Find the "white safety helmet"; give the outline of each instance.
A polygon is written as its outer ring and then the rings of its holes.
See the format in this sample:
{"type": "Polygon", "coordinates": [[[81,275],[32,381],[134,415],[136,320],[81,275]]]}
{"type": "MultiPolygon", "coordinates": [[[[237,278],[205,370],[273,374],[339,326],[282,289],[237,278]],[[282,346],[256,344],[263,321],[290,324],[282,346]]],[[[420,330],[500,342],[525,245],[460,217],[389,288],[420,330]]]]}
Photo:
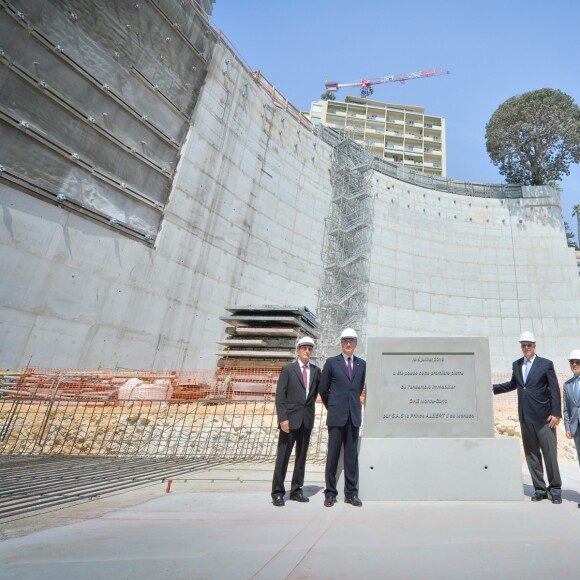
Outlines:
{"type": "Polygon", "coordinates": [[[347,328],[342,331],[342,332],[340,336],[340,339],[353,339],[358,340],[358,336],[355,330],[351,328],[347,328]]]}
{"type": "Polygon", "coordinates": [[[304,345],[308,345],[314,347],[314,342],[312,338],[308,336],[304,336],[298,341],[296,346],[297,348],[304,345]]]}
{"type": "Polygon", "coordinates": [[[519,342],[529,342],[536,343],[536,339],[533,333],[529,331],[525,331],[521,333],[519,338],[519,342]]]}
{"type": "Polygon", "coordinates": [[[580,360],[580,349],[576,349],[571,351],[568,357],[568,360],[580,360]]]}

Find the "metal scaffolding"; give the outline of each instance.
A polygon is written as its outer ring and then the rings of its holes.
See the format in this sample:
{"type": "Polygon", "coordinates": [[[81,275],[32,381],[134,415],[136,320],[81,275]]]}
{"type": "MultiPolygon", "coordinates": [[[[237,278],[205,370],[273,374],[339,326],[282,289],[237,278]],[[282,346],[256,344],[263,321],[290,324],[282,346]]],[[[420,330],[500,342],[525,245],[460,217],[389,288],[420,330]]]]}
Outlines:
{"type": "Polygon", "coordinates": [[[319,347],[322,357],[326,358],[335,352],[341,330],[347,327],[354,328],[360,336],[358,354],[364,355],[366,347],[366,326],[373,219],[372,171],[373,155],[356,143],[350,134],[334,146],[331,171],[332,201],[330,215],[325,221],[325,236],[322,254],[324,270],[319,299],[318,310],[322,331],[319,347]]]}

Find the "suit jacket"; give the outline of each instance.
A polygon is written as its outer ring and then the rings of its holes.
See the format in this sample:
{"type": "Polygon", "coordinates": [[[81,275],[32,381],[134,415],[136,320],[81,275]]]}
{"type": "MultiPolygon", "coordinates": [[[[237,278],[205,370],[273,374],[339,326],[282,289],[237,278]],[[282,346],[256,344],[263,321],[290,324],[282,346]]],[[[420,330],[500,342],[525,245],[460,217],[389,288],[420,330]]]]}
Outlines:
{"type": "Polygon", "coordinates": [[[318,392],[321,372],[319,367],[310,362],[309,392],[306,398],[301,365],[297,360],[282,368],[277,385],[275,400],[278,419],[278,427],[281,422],[288,420],[290,424],[290,429],[299,429],[303,424],[306,429],[312,429],[314,425],[315,409],[315,402],[318,392]]]}
{"type": "Polygon", "coordinates": [[[365,385],[366,363],[363,359],[353,356],[353,368],[352,379],[348,379],[347,366],[342,354],[328,358],[323,369],[320,382],[319,390],[323,403],[327,409],[327,426],[337,427],[345,425],[350,417],[354,427],[360,427],[362,423],[362,407],[360,398],[365,385]]]}
{"type": "Polygon", "coordinates": [[[573,389],[575,378],[575,376],[564,383],[564,391],[563,395],[564,405],[564,419],[566,432],[570,432],[574,436],[577,432],[579,428],[580,414],[580,399],[576,400],[573,389]]]}
{"type": "Polygon", "coordinates": [[[518,397],[518,409],[520,422],[535,424],[545,424],[549,416],[561,417],[561,396],[558,382],[552,361],[536,356],[528,374],[525,386],[522,371],[523,357],[513,362],[512,375],[510,382],[493,385],[493,393],[497,394],[517,389],[518,397]]]}

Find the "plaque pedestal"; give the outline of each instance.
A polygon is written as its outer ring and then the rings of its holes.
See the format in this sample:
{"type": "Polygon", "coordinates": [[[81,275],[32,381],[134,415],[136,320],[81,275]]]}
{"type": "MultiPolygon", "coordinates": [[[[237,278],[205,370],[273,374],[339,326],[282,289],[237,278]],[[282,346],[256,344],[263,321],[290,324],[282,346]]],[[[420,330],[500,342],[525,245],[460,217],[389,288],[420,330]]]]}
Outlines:
{"type": "Polygon", "coordinates": [[[518,440],[505,438],[366,438],[362,437],[359,456],[359,469],[360,473],[359,494],[363,501],[371,500],[396,501],[402,500],[419,501],[453,500],[468,501],[493,500],[523,500],[520,451],[518,440]]]}

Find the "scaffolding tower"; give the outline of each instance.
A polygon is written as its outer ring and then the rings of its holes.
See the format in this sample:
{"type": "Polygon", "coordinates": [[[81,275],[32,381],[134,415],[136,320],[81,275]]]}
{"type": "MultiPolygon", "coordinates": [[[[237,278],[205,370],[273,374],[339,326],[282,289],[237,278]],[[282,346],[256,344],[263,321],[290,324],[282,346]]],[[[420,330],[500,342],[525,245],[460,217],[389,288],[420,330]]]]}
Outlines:
{"type": "Polygon", "coordinates": [[[319,351],[323,360],[336,353],[341,331],[347,327],[354,328],[359,336],[357,354],[364,356],[366,348],[366,327],[373,220],[372,169],[373,155],[355,142],[352,134],[347,134],[334,146],[331,170],[332,202],[329,216],[325,221],[325,235],[322,253],[323,277],[319,297],[318,312],[322,330],[319,345],[319,351]]]}

